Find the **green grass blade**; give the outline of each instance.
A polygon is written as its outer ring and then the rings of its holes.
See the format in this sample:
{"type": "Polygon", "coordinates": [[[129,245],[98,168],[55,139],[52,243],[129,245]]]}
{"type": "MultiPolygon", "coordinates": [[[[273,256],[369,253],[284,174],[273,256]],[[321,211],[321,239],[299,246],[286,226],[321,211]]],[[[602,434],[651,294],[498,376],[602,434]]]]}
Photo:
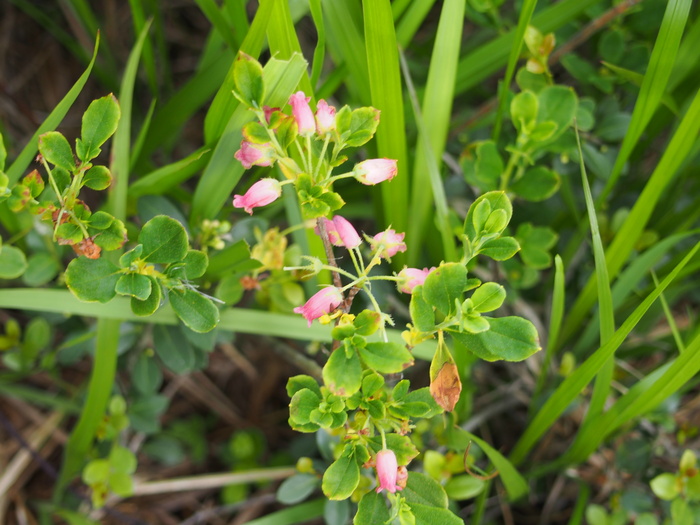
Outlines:
{"type": "Polygon", "coordinates": [[[205,168],[211,157],[211,149],[204,147],[197,150],[186,157],[180,160],[159,168],[135,181],[130,187],[128,192],[130,198],[136,198],[145,195],[157,195],[165,193],[174,187],[187,180],[205,168]]]}
{"type": "MultiPolygon", "coordinates": [[[[642,74],[615,65],[604,61],[600,62],[614,73],[620,78],[629,82],[638,87],[642,87],[645,78],[642,74]]],[[[661,97],[660,102],[676,115],[680,112],[677,104],[671,95],[669,91],[667,91],[661,97]]]]}
{"type": "MultiPolygon", "coordinates": [[[[432,226],[431,211],[434,201],[439,216],[446,211],[446,201],[443,194],[436,193],[437,186],[442,187],[442,181],[434,181],[431,172],[430,151],[439,172],[449,129],[460,48],[464,17],[465,2],[461,0],[446,0],[443,5],[432,55],[421,111],[424,119],[422,134],[430,139],[429,145],[422,141],[418,142],[413,170],[409,225],[406,242],[411,246],[418,246],[422,244],[428,230],[432,226]]],[[[416,266],[422,250],[414,250],[409,251],[408,260],[409,266],[416,266]]],[[[453,239],[448,220],[447,234],[453,239]]],[[[449,243],[444,246],[445,251],[451,249],[449,243]]],[[[444,229],[446,225],[441,223],[440,230],[444,229]]]]}
{"type": "MultiPolygon", "coordinates": [[[[597,287],[600,336],[600,347],[604,346],[611,338],[615,330],[614,312],[612,295],[608,276],[606,260],[595,208],[585,167],[579,134],[576,128],[576,136],[579,155],[579,163],[581,176],[592,239],[597,287]]],[[[613,352],[609,357],[596,376],[594,387],[589,406],[582,424],[582,428],[577,436],[577,440],[588,425],[595,422],[604,409],[610,390],[615,365],[613,352]]]]}
{"type": "Polygon", "coordinates": [[[540,437],[544,434],[612,356],[649,308],[663,291],[678,275],[682,269],[692,258],[700,248],[699,242],[662,282],[632,313],[606,344],[601,347],[582,364],[577,370],[564,380],[554,393],[549,398],[530,423],[511,453],[510,460],[516,466],[521,463],[540,437]]]}
{"type": "Polygon", "coordinates": [[[362,13],[356,13],[352,11],[353,6],[360,5],[354,2],[331,0],[323,0],[323,11],[326,22],[329,48],[333,54],[336,63],[344,63],[348,70],[347,86],[349,91],[360,104],[367,105],[371,104],[371,93],[366,55],[365,44],[362,34],[362,27],[356,15],[362,13]]]}
{"type": "MultiPolygon", "coordinates": [[[[398,159],[399,175],[388,184],[380,185],[382,197],[385,225],[391,225],[396,231],[405,232],[408,222],[409,166],[408,160],[405,129],[403,95],[398,51],[391,7],[389,0],[363,0],[363,8],[365,36],[372,106],[381,111],[381,120],[375,136],[377,144],[378,157],[398,159]]],[[[402,265],[402,258],[398,256],[396,264],[402,265]]]]}
{"type": "Polygon", "coordinates": [[[311,77],[311,86],[315,89],[318,84],[322,69],[325,57],[326,38],[325,25],[322,10],[321,0],[310,0],[309,4],[311,15],[317,31],[317,43],[314,50],[311,77]]]}
{"type": "Polygon", "coordinates": [[[537,4],[537,0],[525,0],[523,3],[518,23],[508,59],[505,76],[499,86],[499,100],[492,137],[495,142],[498,142],[502,125],[502,120],[509,98],[510,87],[521,52],[524,41],[525,32],[531,21],[535,8],[537,4]]]}
{"type": "Polygon", "coordinates": [[[409,46],[411,41],[429,13],[436,0],[414,0],[406,11],[405,14],[398,23],[396,27],[396,39],[400,47],[405,48],[409,46]]]}
{"type": "Polygon", "coordinates": [[[231,51],[238,49],[239,45],[231,28],[225,18],[220,11],[219,7],[214,0],[194,0],[202,12],[226,43],[231,51]]]}
{"type": "MultiPolygon", "coordinates": [[[[700,91],[698,91],[666,148],[661,158],[622,226],[606,252],[606,259],[610,278],[614,279],[632,252],[635,244],[646,226],[663,192],[688,156],[694,149],[700,127],[700,91]]],[[[560,344],[569,339],[578,328],[597,298],[595,277],[592,277],[577,298],[564,325],[560,339],[560,344]]]]}
{"type": "Polygon", "coordinates": [[[565,275],[563,262],[560,256],[556,255],[554,259],[555,266],[555,270],[552,302],[550,320],[545,357],[541,369],[533,396],[533,401],[542,390],[546,381],[550,365],[556,350],[556,345],[564,314],[565,296],[565,275]]]}
{"type": "MultiPolygon", "coordinates": [[[[429,139],[428,131],[422,116],[417,97],[403,53],[401,53],[402,65],[414,113],[414,116],[419,133],[419,143],[424,147],[429,183],[432,188],[434,202],[436,210],[436,221],[442,242],[445,259],[449,261],[457,261],[457,254],[456,245],[449,218],[449,211],[444,188],[437,161],[433,152],[429,139]]],[[[411,266],[415,266],[416,262],[410,262],[411,266]]]]}
{"type": "Polygon", "coordinates": [[[480,439],[476,436],[468,432],[463,430],[463,432],[481,448],[496,468],[508,494],[509,500],[513,501],[517,500],[526,495],[529,491],[529,487],[527,482],[508,459],[486,442],[480,439]]]}
{"type": "MultiPolygon", "coordinates": [[[[142,58],[146,72],[151,93],[155,96],[158,91],[158,85],[154,52],[153,45],[150,38],[148,37],[144,45],[142,58]]],[[[140,34],[147,23],[142,0],[129,0],[134,29],[135,34],[140,34]]]]}
{"type": "Polygon", "coordinates": [[[582,482],[578,482],[579,490],[579,494],[577,498],[576,503],[569,520],[568,525],[582,525],[586,508],[590,498],[590,487],[586,484],[582,482]]]}
{"type": "MultiPolygon", "coordinates": [[[[505,65],[515,38],[515,29],[482,45],[465,55],[459,62],[455,88],[455,94],[461,94],[485,80],[505,65]]],[[[554,31],[577,17],[587,9],[596,4],[598,0],[563,0],[541,11],[533,17],[532,24],[542,32],[546,33],[554,31]]]]}
{"type": "Polygon", "coordinates": [[[55,107],[33,135],[12,164],[6,171],[10,184],[16,183],[35,157],[38,150],[38,136],[46,132],[53,131],[59,125],[75,101],[85,85],[94,65],[99,46],[100,39],[98,34],[95,45],[92,57],[85,71],[71,88],[61,101],[55,107]]]}
{"type": "MultiPolygon", "coordinates": [[[[679,352],[682,353],[685,351],[685,345],[679,332],[677,324],[664,294],[660,295],[660,301],[668,324],[672,332],[673,337],[679,352]]],[[[658,279],[656,273],[652,270],[652,278],[655,286],[658,286],[658,279]]]]}
{"type": "Polygon", "coordinates": [[[602,192],[598,198],[598,202],[603,202],[615,186],[624,166],[640,138],[647,125],[656,111],[664,95],[669,78],[671,74],[692,3],[692,0],[669,0],[640,90],[630,122],[611,173],[602,192]]]}
{"type": "MultiPolygon", "coordinates": [[[[194,194],[190,221],[193,226],[206,218],[212,219],[218,214],[243,174],[244,170],[241,164],[233,160],[233,153],[239,148],[242,137],[242,127],[254,117],[253,113],[240,105],[232,115],[222,136],[215,147],[210,160],[198,184],[194,194]]],[[[300,55],[296,54],[289,60],[270,59],[264,69],[268,93],[266,100],[270,106],[284,106],[306,72],[307,63],[300,55]]]]}
{"type": "Polygon", "coordinates": [[[293,506],[253,520],[248,522],[248,525],[292,525],[306,523],[310,520],[323,516],[326,500],[321,498],[293,506]]]}
{"type": "Polygon", "coordinates": [[[64,453],[64,461],[55,491],[55,499],[59,500],[69,481],[79,473],[89,454],[93,439],[101,423],[110,398],[116,372],[117,350],[120,336],[119,332],[120,324],[119,320],[100,320],[98,323],[94,364],[88,387],[87,396],[80,417],[67,442],[64,453]]]}
{"type": "MultiPolygon", "coordinates": [[[[206,114],[204,124],[205,144],[212,145],[219,139],[224,131],[229,120],[240,102],[231,94],[234,86],[233,75],[234,64],[232,62],[206,114]]],[[[268,23],[272,15],[274,2],[267,1],[260,4],[250,27],[241,46],[240,51],[246,53],[254,58],[258,58],[263,48],[268,23]]]]}
{"type": "Polygon", "coordinates": [[[129,56],[123,76],[119,99],[121,111],[121,118],[113,139],[111,171],[114,177],[114,182],[110,188],[108,206],[112,214],[122,221],[126,220],[127,195],[129,186],[131,137],[131,124],[134,86],[141,53],[150,28],[150,21],[143,28],[129,56]]]}
{"type": "Polygon", "coordinates": [[[677,86],[693,73],[698,62],[699,57],[697,51],[700,47],[700,18],[697,18],[692,24],[685,34],[677,55],[673,70],[669,79],[667,89],[668,92],[673,92],[677,86]]]}
{"type": "Polygon", "coordinates": [[[148,134],[155,110],[156,106],[156,101],[154,98],[151,102],[142,123],[137,136],[131,149],[130,170],[133,171],[138,159],[140,158],[143,147],[148,134]]]}

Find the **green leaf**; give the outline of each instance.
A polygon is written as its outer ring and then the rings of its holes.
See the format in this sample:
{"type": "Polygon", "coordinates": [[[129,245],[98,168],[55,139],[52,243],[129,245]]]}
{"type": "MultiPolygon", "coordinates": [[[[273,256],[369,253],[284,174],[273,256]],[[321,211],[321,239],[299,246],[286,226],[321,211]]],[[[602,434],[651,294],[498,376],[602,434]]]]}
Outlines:
{"type": "Polygon", "coordinates": [[[76,244],[82,241],[84,237],[83,231],[80,226],[71,222],[65,222],[67,223],[60,224],[56,230],[56,238],[68,244],[76,244]]]}
{"type": "Polygon", "coordinates": [[[98,165],[91,168],[85,173],[82,181],[83,185],[95,190],[104,190],[108,188],[112,181],[112,176],[108,168],[104,166],[98,165]]]}
{"type": "Polygon", "coordinates": [[[554,231],[547,227],[538,227],[534,226],[530,223],[522,223],[518,228],[516,235],[517,240],[521,248],[520,255],[524,263],[535,269],[544,269],[551,266],[552,260],[549,250],[556,244],[558,237],[554,231]]]}
{"type": "Polygon", "coordinates": [[[668,473],[664,473],[653,478],[650,483],[651,488],[655,495],[661,499],[669,501],[674,499],[680,494],[679,490],[677,477],[673,474],[668,473]]]}
{"type": "Polygon", "coordinates": [[[5,245],[5,246],[0,247],[0,279],[13,279],[22,275],[28,267],[26,257],[22,251],[17,247],[5,245]]]}
{"type": "Polygon", "coordinates": [[[121,220],[114,219],[106,229],[102,230],[94,237],[94,243],[108,251],[116,250],[122,247],[127,240],[127,233],[126,228],[121,220]]]}
{"type": "Polygon", "coordinates": [[[343,500],[348,498],[358,486],[360,479],[360,470],[356,460],[353,456],[345,454],[330,465],[324,474],[322,484],[323,493],[331,500],[343,500]]]}
{"type": "Polygon", "coordinates": [[[178,262],[183,260],[187,253],[189,247],[187,233],[183,226],[176,220],[164,215],[158,215],[146,223],[143,227],[138,238],[139,243],[143,245],[143,259],[148,262],[165,264],[178,262]]]}
{"type": "Polygon", "coordinates": [[[415,525],[463,525],[464,521],[449,510],[441,508],[436,508],[416,503],[410,504],[411,510],[415,518],[415,525]]]}
{"type": "Polygon", "coordinates": [[[307,375],[299,375],[288,378],[286,387],[287,393],[290,398],[294,396],[295,393],[305,388],[309,389],[316,394],[319,399],[321,398],[321,391],[316,379],[307,375]]]}
{"type": "Polygon", "coordinates": [[[277,500],[286,505],[292,505],[300,502],[307,498],[317,487],[320,481],[316,475],[312,474],[301,473],[290,477],[283,481],[277,490],[276,494],[277,500]]]}
{"type": "Polygon", "coordinates": [[[347,129],[344,125],[342,130],[338,127],[338,131],[347,146],[352,147],[358,147],[363,145],[369,141],[374,135],[379,124],[379,110],[372,107],[360,107],[351,112],[347,129]]]}
{"type": "Polygon", "coordinates": [[[439,483],[428,476],[417,472],[409,472],[406,487],[401,493],[410,505],[418,504],[434,508],[442,508],[446,509],[448,506],[448,497],[444,489],[439,483]]]}
{"type": "Polygon", "coordinates": [[[525,91],[516,95],[511,101],[510,110],[512,122],[519,133],[527,133],[530,129],[534,127],[536,121],[539,108],[538,98],[532,91],[525,91]]]}
{"type": "Polygon", "coordinates": [[[115,287],[116,294],[131,296],[141,301],[146,301],[151,294],[152,290],[152,283],[148,276],[136,273],[130,273],[126,274],[123,274],[118,280],[115,287]]]}
{"type": "Polygon", "coordinates": [[[452,477],[445,485],[445,490],[449,498],[456,500],[464,500],[473,498],[480,494],[485,489],[485,482],[482,480],[466,474],[452,477]]]}
{"type": "Polygon", "coordinates": [[[110,214],[106,212],[102,211],[98,211],[93,214],[89,217],[89,227],[94,228],[100,230],[104,230],[110,227],[114,221],[114,217],[110,214]]]}
{"type": "Polygon", "coordinates": [[[199,250],[188,250],[187,254],[182,262],[184,271],[184,279],[192,280],[201,277],[206,271],[208,264],[208,258],[206,254],[199,250]]]}
{"type": "Polygon", "coordinates": [[[104,258],[93,260],[82,257],[71,260],[65,272],[66,285],[77,298],[84,301],[106,303],[115,297],[115,288],[120,276],[119,268],[110,261],[104,258]]]}
{"type": "Polygon", "coordinates": [[[544,200],[552,196],[558,190],[560,183],[560,178],[559,174],[547,168],[540,166],[528,169],[522,177],[508,187],[519,196],[527,200],[536,202],[544,200]]]}
{"type": "Polygon", "coordinates": [[[488,191],[497,190],[499,185],[500,178],[504,171],[504,165],[496,144],[492,141],[484,141],[476,144],[473,155],[477,158],[473,159],[465,159],[462,164],[467,182],[475,185],[483,190],[488,191]]]}
{"type": "Polygon", "coordinates": [[[326,385],[334,394],[345,397],[349,397],[360,389],[362,380],[362,368],[360,360],[355,350],[351,348],[349,358],[346,354],[345,347],[341,347],[333,351],[327,362],[323,368],[323,378],[326,385]]]}
{"type": "Polygon", "coordinates": [[[153,342],[155,352],[168,369],[177,374],[184,374],[192,371],[195,364],[195,353],[194,349],[182,334],[178,326],[155,325],[153,332],[153,342]]]}
{"type": "Polygon", "coordinates": [[[22,179],[22,184],[29,188],[32,198],[37,198],[41,193],[44,190],[45,184],[41,176],[37,170],[34,170],[31,172],[22,179]]]}
{"type": "Polygon", "coordinates": [[[120,472],[114,472],[109,475],[108,482],[109,486],[112,492],[117,495],[123,497],[130,496],[133,492],[133,478],[128,474],[120,472]]]}
{"type": "Polygon", "coordinates": [[[473,310],[480,313],[490,312],[500,308],[506,296],[506,292],[504,287],[494,282],[485,283],[475,290],[471,298],[473,310]]]}
{"type": "Polygon", "coordinates": [[[219,321],[219,311],[212,301],[198,292],[188,288],[182,290],[174,289],[170,289],[169,294],[169,300],[172,307],[176,314],[183,322],[187,327],[196,332],[207,332],[215,328],[219,321]]]}
{"type": "Polygon", "coordinates": [[[234,85],[235,89],[234,93],[244,104],[257,108],[262,108],[265,96],[265,88],[263,76],[263,69],[258,61],[244,53],[239,53],[236,59],[233,72],[234,85]]]}
{"type": "Polygon", "coordinates": [[[363,496],[358,505],[358,509],[353,521],[353,525],[383,524],[390,520],[390,513],[384,497],[374,491],[370,491],[363,496]]]}
{"type": "Polygon", "coordinates": [[[363,336],[367,336],[371,335],[377,331],[381,324],[381,313],[366,309],[359,313],[353,321],[353,325],[357,334],[363,336]]]}
{"type": "Polygon", "coordinates": [[[497,261],[503,261],[511,258],[520,250],[520,246],[517,240],[512,237],[502,237],[485,242],[479,250],[479,254],[485,255],[497,261]]]}
{"type": "Polygon", "coordinates": [[[500,318],[487,318],[491,328],[487,331],[475,334],[450,332],[453,337],[470,351],[482,359],[489,361],[494,361],[502,359],[509,361],[522,361],[540,349],[538,334],[533,324],[528,320],[518,317],[504,317],[500,318]]]}
{"type": "Polygon", "coordinates": [[[151,283],[151,291],[149,296],[145,300],[141,300],[135,297],[132,297],[130,303],[131,309],[133,313],[139,316],[148,316],[154,313],[160,306],[162,298],[162,294],[161,285],[155,277],[147,276],[151,283]]]}
{"type": "MultiPolygon", "coordinates": [[[[489,206],[490,213],[500,210],[504,211],[506,215],[506,226],[512,217],[512,205],[506,193],[502,191],[492,191],[484,194],[477,198],[470,207],[466,216],[464,226],[464,232],[471,241],[473,242],[479,238],[482,232],[475,229],[474,215],[477,209],[481,209],[485,208],[482,204],[485,200],[489,206]]],[[[480,224],[486,224],[485,220],[480,222],[480,224]]]]}
{"type": "Polygon", "coordinates": [[[397,373],[413,364],[413,357],[403,344],[392,342],[373,342],[367,344],[364,348],[360,347],[358,350],[361,358],[368,367],[383,374],[397,373]]]}
{"type": "Polygon", "coordinates": [[[134,365],[131,375],[131,380],[133,385],[137,391],[146,396],[156,393],[162,384],[163,376],[160,368],[157,362],[152,356],[152,352],[142,352],[134,365]]]}
{"type": "Polygon", "coordinates": [[[83,470],[82,477],[83,482],[88,485],[93,485],[107,480],[110,470],[110,463],[105,459],[96,459],[98,460],[93,460],[88,463],[83,470]]]}
{"type": "Polygon", "coordinates": [[[443,263],[429,274],[426,278],[422,288],[425,301],[441,312],[446,315],[454,313],[455,307],[455,300],[461,300],[467,281],[467,270],[463,263],[443,263]]]}
{"type": "Polygon", "coordinates": [[[82,116],[81,137],[76,143],[76,151],[81,161],[85,163],[100,154],[100,146],[116,131],[121,114],[119,105],[114,95],[110,94],[92,102],[82,116]]]}
{"type": "Polygon", "coordinates": [[[126,474],[132,474],[136,471],[137,465],[137,459],[133,452],[127,448],[118,445],[112,447],[108,458],[113,471],[126,474]]]}
{"type": "Polygon", "coordinates": [[[66,138],[59,132],[52,131],[43,134],[39,138],[39,151],[46,161],[54,165],[71,172],[75,170],[76,166],[72,150],[66,138]]]}
{"type": "Polygon", "coordinates": [[[692,525],[696,523],[694,519],[693,511],[685,500],[680,497],[672,502],[671,507],[671,516],[673,521],[673,525],[692,525]]]}
{"type": "MultiPolygon", "coordinates": [[[[33,287],[37,287],[42,286],[54,279],[62,267],[59,263],[56,257],[46,252],[39,252],[29,257],[26,270],[22,278],[24,283],[28,286],[33,287]]],[[[2,253],[0,248],[0,260],[2,260],[2,253]]]]}
{"type": "Polygon", "coordinates": [[[311,432],[318,430],[319,426],[310,422],[311,412],[317,410],[321,401],[321,397],[311,390],[307,388],[300,389],[292,396],[290,404],[290,424],[296,430],[311,432]],[[314,427],[307,430],[302,427],[310,424],[314,427]]]}
{"type": "Polygon", "coordinates": [[[409,307],[412,322],[414,327],[418,330],[424,332],[432,332],[435,328],[435,315],[432,306],[426,302],[423,296],[423,285],[418,285],[413,290],[409,307]]]}
{"type": "MultiPolygon", "coordinates": [[[[409,436],[392,433],[386,434],[386,447],[392,450],[396,456],[398,465],[408,465],[414,458],[418,456],[419,452],[409,436]]],[[[377,435],[369,440],[368,444],[373,453],[377,453],[384,448],[381,436],[377,435]]]]}

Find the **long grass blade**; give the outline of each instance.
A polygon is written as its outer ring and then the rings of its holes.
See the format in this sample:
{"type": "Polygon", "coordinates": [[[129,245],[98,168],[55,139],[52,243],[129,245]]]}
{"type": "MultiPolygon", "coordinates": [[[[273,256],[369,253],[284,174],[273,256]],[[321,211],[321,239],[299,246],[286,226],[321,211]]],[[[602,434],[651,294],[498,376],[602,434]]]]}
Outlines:
{"type": "MultiPolygon", "coordinates": [[[[372,105],[381,111],[381,122],[376,134],[378,156],[398,160],[399,176],[392,180],[390,184],[380,185],[382,197],[385,225],[391,225],[397,231],[406,231],[408,221],[409,165],[407,151],[404,117],[404,109],[399,58],[392,12],[389,0],[363,0],[363,7],[365,36],[372,105]]],[[[397,257],[396,264],[402,265],[403,261],[401,257],[397,257]]]]}
{"type": "Polygon", "coordinates": [[[326,38],[325,25],[323,17],[321,0],[310,0],[309,5],[312,18],[316,28],[317,36],[317,43],[314,50],[311,77],[311,86],[315,89],[318,84],[322,69],[325,56],[326,38]]]}
{"type": "Polygon", "coordinates": [[[594,353],[573,373],[565,379],[532,420],[514,448],[509,458],[514,465],[520,465],[540,437],[544,434],[612,356],[654,302],[668,285],[675,280],[682,269],[695,255],[700,247],[699,242],[693,248],[664,280],[645,299],[632,313],[615,333],[609,341],[594,353]]]}
{"type": "MultiPolygon", "coordinates": [[[[666,148],[661,158],[622,226],[606,252],[609,277],[614,279],[632,252],[635,244],[646,226],[663,192],[695,147],[700,125],[700,91],[698,91],[666,148]]],[[[595,301],[596,295],[595,275],[588,282],[572,307],[563,328],[559,343],[563,344],[578,328],[595,301]]]]}
{"type": "Polygon", "coordinates": [[[184,182],[205,168],[211,157],[211,149],[204,147],[192,153],[183,159],[169,164],[163,167],[159,168],[135,181],[130,187],[128,192],[130,198],[136,198],[145,195],[159,195],[165,193],[174,187],[184,182]]]}
{"type": "MultiPolygon", "coordinates": [[[[432,55],[421,111],[424,120],[423,124],[422,135],[429,138],[429,145],[422,140],[418,142],[413,171],[410,207],[411,211],[406,241],[413,246],[420,246],[432,222],[430,219],[432,206],[434,201],[439,215],[445,214],[446,202],[444,194],[436,193],[437,186],[442,186],[442,180],[436,185],[431,174],[431,153],[439,172],[450,124],[451,113],[455,90],[455,81],[460,50],[464,16],[465,2],[461,0],[446,0],[443,5],[432,55]]],[[[410,250],[408,258],[409,266],[416,266],[421,250],[410,250]]],[[[446,250],[451,250],[449,242],[442,247],[446,250]]],[[[451,229],[448,224],[447,233],[452,240],[451,229]]],[[[441,223],[440,230],[444,229],[445,225],[441,223]]]]}
{"type": "MultiPolygon", "coordinates": [[[[142,60],[145,68],[149,86],[153,95],[156,96],[158,91],[158,83],[157,79],[155,58],[153,45],[149,37],[144,44],[142,60]]],[[[143,2],[140,0],[129,0],[134,29],[135,34],[141,34],[147,22],[143,7],[143,2]]]]}
{"type": "Polygon", "coordinates": [[[435,0],[414,0],[403,16],[396,26],[396,39],[400,47],[404,48],[408,47],[413,38],[435,3],[435,0]]]}
{"type": "Polygon", "coordinates": [[[195,0],[195,1],[202,12],[226,43],[230,50],[234,50],[238,49],[239,45],[231,28],[222,14],[219,7],[214,0],[195,0]]]}
{"type": "Polygon", "coordinates": [[[602,192],[598,198],[598,202],[603,202],[615,186],[629,157],[636,146],[644,130],[656,111],[664,95],[669,78],[671,74],[692,3],[692,0],[669,0],[650,59],[649,63],[630,122],[611,173],[602,192]]]}

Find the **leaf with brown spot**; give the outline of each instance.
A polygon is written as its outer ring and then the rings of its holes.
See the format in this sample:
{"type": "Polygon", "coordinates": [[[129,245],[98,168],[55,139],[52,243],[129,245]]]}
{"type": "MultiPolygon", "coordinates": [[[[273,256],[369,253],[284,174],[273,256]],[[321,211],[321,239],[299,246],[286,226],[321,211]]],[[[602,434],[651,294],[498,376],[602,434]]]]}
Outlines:
{"type": "Polygon", "coordinates": [[[462,387],[457,367],[454,363],[448,362],[444,362],[436,377],[431,381],[430,388],[430,392],[436,403],[449,412],[453,411],[456,404],[459,400],[462,387]]]}

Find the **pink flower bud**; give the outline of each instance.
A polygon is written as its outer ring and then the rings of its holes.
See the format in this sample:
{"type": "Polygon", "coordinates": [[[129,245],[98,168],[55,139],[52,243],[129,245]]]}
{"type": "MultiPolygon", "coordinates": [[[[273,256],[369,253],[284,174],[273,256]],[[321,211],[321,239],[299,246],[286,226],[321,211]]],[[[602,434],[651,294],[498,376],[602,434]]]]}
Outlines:
{"type": "Polygon", "coordinates": [[[270,142],[262,144],[258,144],[243,140],[241,143],[241,147],[234,155],[235,158],[241,162],[245,169],[250,169],[253,165],[262,166],[271,166],[275,160],[275,152],[274,148],[270,142]]]}
{"type": "Polygon", "coordinates": [[[263,108],[265,119],[267,123],[270,123],[270,121],[272,114],[278,111],[280,111],[280,107],[270,107],[264,104],[263,108]]]}
{"type": "Polygon", "coordinates": [[[398,274],[398,276],[401,280],[397,282],[398,291],[410,294],[416,286],[423,284],[427,276],[435,267],[429,269],[425,268],[422,270],[415,268],[403,268],[398,274]]]}
{"type": "Polygon", "coordinates": [[[274,201],[280,197],[282,189],[280,184],[276,179],[268,178],[263,178],[251,186],[249,190],[243,196],[239,195],[234,195],[233,206],[237,208],[243,208],[248,213],[252,215],[252,208],[257,207],[264,206],[274,201]]]}
{"type": "Polygon", "coordinates": [[[397,175],[397,160],[384,158],[379,159],[372,159],[366,160],[357,164],[354,169],[355,178],[364,185],[374,185],[386,180],[390,180],[397,175]]]}
{"type": "Polygon", "coordinates": [[[335,131],[336,127],[335,115],[336,111],[335,107],[329,106],[325,100],[320,100],[317,105],[316,118],[316,129],[318,134],[323,136],[330,132],[335,131]]]}
{"type": "Polygon", "coordinates": [[[331,312],[337,308],[343,301],[343,296],[339,289],[333,286],[329,286],[322,289],[311,297],[303,306],[294,308],[294,312],[303,315],[307,321],[310,328],[313,320],[331,312]]]}
{"type": "Polygon", "coordinates": [[[398,490],[402,490],[402,487],[397,484],[398,467],[395,453],[389,449],[383,449],[378,452],[376,458],[376,465],[378,484],[376,491],[378,493],[385,489],[393,494],[398,490]]]}
{"type": "MultiPolygon", "coordinates": [[[[324,218],[321,219],[324,223],[327,234],[331,243],[336,246],[342,246],[348,249],[355,248],[361,244],[362,240],[357,232],[350,222],[341,216],[337,215],[331,220],[324,218]]],[[[317,227],[313,230],[318,234],[320,234],[317,227]]]]}
{"type": "Polygon", "coordinates": [[[405,236],[405,233],[397,233],[392,229],[387,229],[386,231],[378,233],[371,239],[370,243],[373,251],[376,251],[376,255],[381,258],[389,259],[399,252],[405,252],[407,248],[403,240],[405,236]]]}
{"type": "Polygon", "coordinates": [[[310,97],[306,97],[302,91],[298,91],[290,96],[289,103],[292,107],[293,116],[298,126],[298,131],[300,135],[310,135],[314,133],[316,129],[315,119],[309,105],[310,97]]]}

